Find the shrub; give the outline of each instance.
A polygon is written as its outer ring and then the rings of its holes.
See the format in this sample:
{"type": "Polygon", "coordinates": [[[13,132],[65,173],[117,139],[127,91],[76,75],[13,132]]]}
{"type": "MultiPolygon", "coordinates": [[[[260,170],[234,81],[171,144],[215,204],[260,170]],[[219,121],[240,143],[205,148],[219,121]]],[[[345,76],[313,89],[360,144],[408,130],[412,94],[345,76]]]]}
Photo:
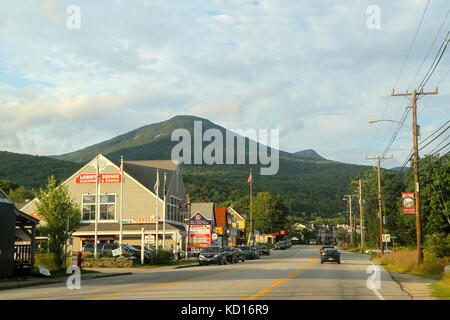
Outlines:
{"type": "Polygon", "coordinates": [[[450,234],[440,233],[436,233],[429,235],[427,235],[425,241],[424,246],[426,258],[431,261],[434,261],[438,259],[443,258],[450,255],[450,234]]]}
{"type": "Polygon", "coordinates": [[[82,258],[85,259],[93,257],[91,256],[93,255],[89,252],[85,252],[82,254],[82,258]]]}
{"type": "Polygon", "coordinates": [[[162,249],[158,249],[158,251],[154,252],[152,259],[152,263],[158,265],[170,264],[173,258],[173,255],[171,251],[162,249]]]}

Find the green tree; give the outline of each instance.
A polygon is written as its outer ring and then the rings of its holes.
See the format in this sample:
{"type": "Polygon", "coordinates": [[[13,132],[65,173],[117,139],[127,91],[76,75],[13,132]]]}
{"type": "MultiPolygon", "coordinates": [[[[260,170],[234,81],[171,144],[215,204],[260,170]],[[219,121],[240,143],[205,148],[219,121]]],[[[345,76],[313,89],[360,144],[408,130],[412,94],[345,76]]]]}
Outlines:
{"type": "Polygon", "coordinates": [[[15,189],[10,189],[8,196],[11,200],[17,203],[23,203],[27,201],[25,200],[31,200],[35,197],[35,193],[33,191],[27,190],[22,186],[19,187],[15,189]]]}
{"type": "MultiPolygon", "coordinates": [[[[289,210],[285,204],[284,199],[281,195],[273,195],[268,192],[260,192],[253,200],[252,207],[253,205],[253,227],[263,233],[274,233],[284,229],[286,223],[289,210]]],[[[249,218],[251,217],[247,217],[248,225],[250,225],[249,218]]]]}
{"type": "Polygon", "coordinates": [[[38,200],[36,205],[39,213],[44,219],[44,223],[38,228],[41,234],[48,237],[48,246],[49,250],[54,256],[55,263],[60,269],[63,263],[64,247],[73,232],[80,227],[81,217],[79,204],[75,203],[70,197],[67,186],[61,185],[57,188],[56,184],[56,180],[54,176],[49,176],[46,190],[41,188],[37,198],[38,200]],[[69,228],[66,230],[67,219],[69,222],[69,228]]]}

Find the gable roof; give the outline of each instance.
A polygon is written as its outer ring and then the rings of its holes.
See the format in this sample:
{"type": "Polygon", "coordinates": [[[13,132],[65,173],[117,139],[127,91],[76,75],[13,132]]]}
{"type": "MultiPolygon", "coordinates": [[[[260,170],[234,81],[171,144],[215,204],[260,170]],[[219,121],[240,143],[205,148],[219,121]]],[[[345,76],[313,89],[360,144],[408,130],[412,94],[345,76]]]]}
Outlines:
{"type": "Polygon", "coordinates": [[[192,203],[191,206],[191,217],[195,215],[198,211],[199,212],[206,218],[210,220],[215,220],[214,215],[214,204],[213,202],[209,202],[207,203],[192,203]]]}
{"type": "Polygon", "coordinates": [[[124,171],[133,177],[137,180],[148,189],[154,193],[156,192],[154,188],[156,184],[157,176],[157,169],[159,172],[159,181],[158,196],[162,199],[164,196],[164,172],[166,175],[166,187],[169,188],[174,174],[176,170],[176,164],[171,160],[143,160],[141,161],[124,161],[124,171]]]}
{"type": "Polygon", "coordinates": [[[226,223],[226,216],[227,208],[225,207],[214,207],[214,211],[216,224],[214,224],[218,227],[224,227],[226,223]]]}

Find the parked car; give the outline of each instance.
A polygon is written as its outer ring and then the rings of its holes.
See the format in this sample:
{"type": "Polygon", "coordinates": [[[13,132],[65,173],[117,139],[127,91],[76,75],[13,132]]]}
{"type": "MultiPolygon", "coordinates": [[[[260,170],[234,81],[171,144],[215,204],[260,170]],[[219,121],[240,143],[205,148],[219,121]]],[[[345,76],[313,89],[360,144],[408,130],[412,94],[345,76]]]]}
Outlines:
{"type": "MultiPolygon", "coordinates": [[[[144,245],[144,255],[150,257],[150,259],[153,258],[153,257],[155,253],[155,249],[152,248],[144,245]]],[[[133,245],[131,246],[140,252],[141,250],[141,245],[133,245]]]]}
{"type": "Polygon", "coordinates": [[[253,247],[248,245],[246,245],[238,247],[243,251],[245,255],[245,259],[259,259],[259,255],[257,249],[253,247]]]}
{"type": "MultiPolygon", "coordinates": [[[[85,253],[91,253],[93,256],[94,252],[94,244],[87,244],[87,245],[83,247],[82,252],[85,253]]],[[[101,254],[101,251],[104,244],[97,244],[97,254],[101,254]]]]}
{"type": "Polygon", "coordinates": [[[234,263],[240,262],[238,260],[237,253],[233,247],[228,246],[224,246],[223,248],[225,252],[227,260],[227,262],[234,263]]]}
{"type": "Polygon", "coordinates": [[[199,254],[199,264],[201,265],[210,264],[212,263],[220,265],[225,264],[227,263],[227,259],[226,254],[223,248],[219,246],[210,246],[202,248],[199,254]]]}
{"type": "Polygon", "coordinates": [[[259,246],[257,249],[260,255],[270,255],[270,249],[266,246],[259,246]]]}
{"type": "Polygon", "coordinates": [[[292,246],[291,240],[289,239],[287,240],[285,240],[286,247],[289,248],[292,246]]]}
{"type": "Polygon", "coordinates": [[[321,253],[321,264],[323,264],[325,262],[337,262],[339,265],[340,263],[340,254],[339,250],[333,247],[324,247],[322,252],[321,253]]]}
{"type": "Polygon", "coordinates": [[[310,245],[317,245],[317,241],[315,240],[310,240],[310,245]]]}
{"type": "Polygon", "coordinates": [[[237,254],[237,262],[241,261],[244,262],[246,257],[245,258],[245,254],[244,251],[239,248],[234,248],[237,254]]]}
{"type": "Polygon", "coordinates": [[[280,241],[276,243],[275,246],[275,250],[283,250],[287,249],[286,245],[284,241],[280,241]]]}

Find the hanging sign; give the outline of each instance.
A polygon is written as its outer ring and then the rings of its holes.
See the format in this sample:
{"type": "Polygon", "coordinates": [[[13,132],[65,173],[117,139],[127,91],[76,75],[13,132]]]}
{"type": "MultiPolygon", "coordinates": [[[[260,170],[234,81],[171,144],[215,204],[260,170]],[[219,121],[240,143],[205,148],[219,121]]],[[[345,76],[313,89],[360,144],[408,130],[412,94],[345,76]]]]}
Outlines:
{"type": "Polygon", "coordinates": [[[409,214],[415,214],[415,207],[414,192],[402,192],[402,201],[403,213],[404,215],[409,214]]]}

